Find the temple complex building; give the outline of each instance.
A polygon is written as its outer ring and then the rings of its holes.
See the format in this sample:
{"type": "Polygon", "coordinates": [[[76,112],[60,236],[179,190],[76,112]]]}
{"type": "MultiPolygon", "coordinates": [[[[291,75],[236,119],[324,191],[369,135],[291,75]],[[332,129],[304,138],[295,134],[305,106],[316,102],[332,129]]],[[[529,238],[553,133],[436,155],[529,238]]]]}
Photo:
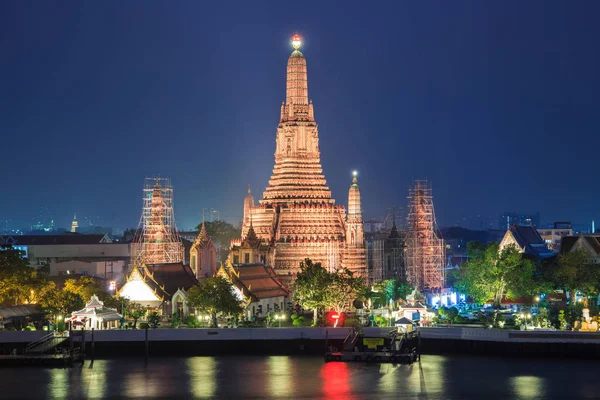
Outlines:
{"type": "MultiPolygon", "coordinates": [[[[273,268],[282,280],[291,280],[305,258],[310,258],[315,262],[321,262],[324,267],[332,271],[344,266],[361,275],[365,276],[366,260],[364,245],[362,212],[360,208],[360,191],[355,180],[350,189],[348,218],[344,206],[336,205],[323,173],[320,158],[318,129],[314,114],[314,107],[308,97],[307,66],[305,57],[299,50],[301,39],[297,34],[291,39],[294,49],[287,62],[286,101],[281,105],[279,122],[276,135],[275,163],[272,176],[259,204],[255,205],[250,190],[244,201],[244,215],[242,223],[242,240],[254,234],[261,245],[251,243],[256,239],[232,242],[232,256],[249,257],[250,262],[262,261],[273,268]],[[248,251],[239,249],[244,242],[247,250],[258,248],[258,258],[248,251]]],[[[246,261],[240,258],[239,262],[246,261]]]]}
{"type": "Polygon", "coordinates": [[[190,250],[190,266],[198,279],[210,277],[214,275],[217,271],[216,250],[213,240],[208,236],[204,222],[203,222],[199,233],[194,241],[190,250]]]}

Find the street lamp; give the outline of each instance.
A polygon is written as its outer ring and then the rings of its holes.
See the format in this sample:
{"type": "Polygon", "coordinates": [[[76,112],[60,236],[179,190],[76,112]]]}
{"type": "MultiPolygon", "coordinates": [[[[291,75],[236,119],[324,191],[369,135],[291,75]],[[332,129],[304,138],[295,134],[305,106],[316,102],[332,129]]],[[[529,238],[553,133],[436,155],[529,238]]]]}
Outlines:
{"type": "Polygon", "coordinates": [[[281,328],[281,321],[285,319],[286,319],[286,315],[284,314],[275,314],[274,318],[279,321],[279,328],[281,328]]]}

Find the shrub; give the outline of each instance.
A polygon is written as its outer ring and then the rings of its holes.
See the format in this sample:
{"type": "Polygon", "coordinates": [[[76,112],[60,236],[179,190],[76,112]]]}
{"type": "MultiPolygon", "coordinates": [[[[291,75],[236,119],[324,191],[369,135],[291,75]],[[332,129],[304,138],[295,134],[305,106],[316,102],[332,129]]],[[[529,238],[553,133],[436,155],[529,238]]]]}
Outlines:
{"type": "Polygon", "coordinates": [[[148,324],[154,329],[158,328],[158,327],[160,323],[160,317],[157,312],[152,312],[148,317],[148,324]]]}
{"type": "Polygon", "coordinates": [[[296,327],[300,327],[303,326],[304,317],[303,316],[299,316],[296,314],[292,314],[291,317],[292,321],[292,325],[296,327]]]}
{"type": "Polygon", "coordinates": [[[199,328],[201,325],[199,320],[194,316],[188,316],[187,318],[186,316],[185,323],[186,325],[191,328],[199,328]]]}
{"type": "Polygon", "coordinates": [[[150,327],[150,325],[149,324],[144,322],[139,324],[139,328],[143,330],[145,329],[149,329],[150,327]]]}

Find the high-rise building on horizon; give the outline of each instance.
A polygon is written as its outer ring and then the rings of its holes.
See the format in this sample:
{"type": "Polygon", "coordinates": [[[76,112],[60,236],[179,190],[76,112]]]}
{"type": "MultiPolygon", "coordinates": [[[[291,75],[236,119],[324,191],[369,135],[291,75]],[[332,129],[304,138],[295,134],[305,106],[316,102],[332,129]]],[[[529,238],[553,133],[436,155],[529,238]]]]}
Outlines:
{"type": "MultiPolygon", "coordinates": [[[[276,137],[275,163],[269,184],[263,194],[263,198],[256,206],[250,189],[244,201],[244,214],[242,224],[242,238],[246,238],[251,231],[264,245],[266,254],[259,256],[284,279],[292,279],[304,258],[310,258],[314,262],[321,262],[326,269],[333,270],[343,266],[362,276],[366,276],[366,259],[364,247],[364,232],[360,202],[360,191],[355,178],[349,190],[349,200],[348,217],[344,207],[335,204],[323,173],[320,158],[318,127],[315,121],[313,104],[308,97],[307,66],[305,56],[300,52],[301,38],[297,33],[292,39],[294,49],[287,61],[286,101],[282,103],[276,137]]],[[[233,242],[234,246],[240,246],[243,241],[233,242]]]]}

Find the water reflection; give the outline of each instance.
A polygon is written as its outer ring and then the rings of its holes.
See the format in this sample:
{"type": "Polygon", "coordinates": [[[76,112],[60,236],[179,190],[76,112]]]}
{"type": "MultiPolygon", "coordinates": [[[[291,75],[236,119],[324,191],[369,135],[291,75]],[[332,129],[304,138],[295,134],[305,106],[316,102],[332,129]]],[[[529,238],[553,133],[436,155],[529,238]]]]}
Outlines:
{"type": "Polygon", "coordinates": [[[197,398],[210,398],[215,396],[216,388],[216,367],[217,363],[214,357],[193,357],[188,359],[186,364],[189,377],[189,383],[192,395],[197,398]]]}
{"type": "Polygon", "coordinates": [[[291,361],[289,356],[270,356],[267,361],[269,370],[269,393],[274,396],[277,397],[289,396],[293,394],[292,389],[293,375],[292,370],[291,361]]]}
{"type": "Polygon", "coordinates": [[[542,378],[534,376],[519,376],[510,378],[510,384],[514,392],[518,398],[523,399],[532,399],[543,398],[545,394],[544,391],[544,381],[542,378]]]}
{"type": "Polygon", "coordinates": [[[87,369],[81,372],[87,376],[85,376],[86,398],[103,398],[105,395],[107,380],[106,375],[111,361],[107,360],[99,360],[93,362],[87,369]]]}
{"type": "Polygon", "coordinates": [[[54,368],[49,370],[50,376],[50,383],[49,381],[50,389],[50,394],[51,398],[56,399],[63,399],[68,397],[70,389],[69,370],[65,369],[54,368]]]}
{"type": "Polygon", "coordinates": [[[168,381],[168,377],[166,377],[162,374],[153,374],[146,370],[141,371],[130,371],[124,378],[124,389],[126,397],[131,397],[135,398],[140,397],[157,397],[165,395],[167,387],[163,384],[168,381]]]}
{"type": "Polygon", "coordinates": [[[400,371],[406,382],[406,387],[408,387],[411,393],[418,393],[422,395],[426,395],[439,392],[444,385],[444,370],[446,367],[446,358],[439,356],[427,356],[426,362],[417,362],[410,365],[402,366],[405,368],[400,368],[400,371]]]}
{"type": "Polygon", "coordinates": [[[385,363],[379,366],[379,370],[380,376],[378,384],[378,388],[380,392],[385,393],[398,393],[398,371],[399,366],[391,364],[385,363]]]}
{"type": "Polygon", "coordinates": [[[322,391],[326,398],[336,398],[353,399],[350,384],[350,373],[348,364],[344,362],[328,362],[323,365],[320,375],[323,381],[322,386],[322,391]]]}

